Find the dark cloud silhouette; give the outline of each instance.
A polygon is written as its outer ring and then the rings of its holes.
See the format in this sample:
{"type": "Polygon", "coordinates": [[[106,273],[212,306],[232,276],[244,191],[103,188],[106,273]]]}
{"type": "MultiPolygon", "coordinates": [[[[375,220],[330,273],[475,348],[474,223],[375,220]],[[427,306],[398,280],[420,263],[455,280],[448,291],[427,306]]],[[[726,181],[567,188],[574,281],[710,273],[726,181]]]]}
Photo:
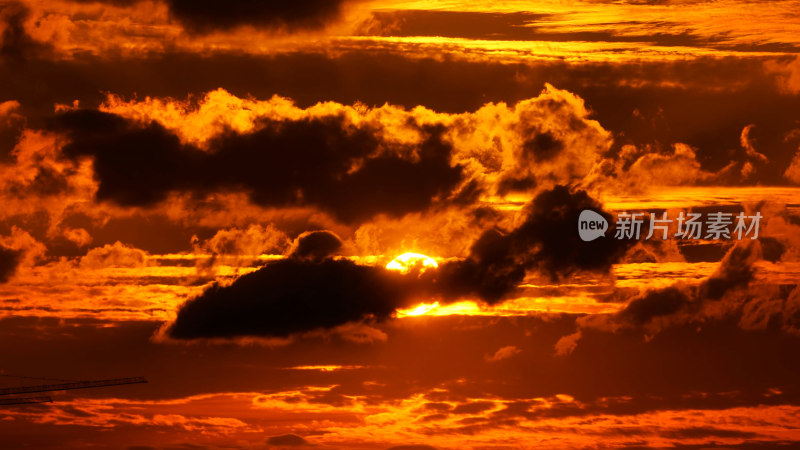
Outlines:
{"type": "Polygon", "coordinates": [[[396,104],[409,108],[423,105],[440,112],[473,111],[489,101],[513,104],[540,91],[546,82],[581,96],[604,128],[615,133],[612,155],[618,155],[626,143],[642,148],[665,149],[679,141],[697,149],[697,159],[705,171],[717,171],[728,165],[732,159],[745,157],[739,140],[744,126],[755,123],[749,135],[769,160],[767,167],[761,168],[748,180],[734,176],[723,181],[734,185],[748,183],[787,184],[783,175],[797,149],[797,140],[785,138],[796,125],[792,116],[781,112],[800,109],[800,96],[787,95],[779,89],[777,75],[764,71],[765,58],[697,58],[690,61],[606,64],[594,63],[537,62],[523,64],[409,57],[393,52],[346,52],[332,56],[314,52],[278,53],[270,56],[223,52],[196,54],[173,52],[128,56],[76,54],[68,61],[40,58],[0,71],[0,85],[7,87],[24,107],[33,124],[37,116],[51,115],[54,102],[69,104],[78,98],[83,106],[102,102],[107,91],[125,97],[142,96],[182,98],[222,87],[240,97],[268,98],[275,94],[290,97],[303,107],[327,100],[349,105],[357,101],[370,105],[396,104]]]}
{"type": "Polygon", "coordinates": [[[666,288],[650,291],[644,295],[634,299],[619,313],[619,317],[625,321],[639,325],[648,323],[654,319],[660,317],[674,314],[688,305],[691,300],[686,291],[676,286],[670,286],[666,288]]]}
{"type": "Polygon", "coordinates": [[[297,238],[290,255],[293,258],[314,260],[318,261],[332,255],[342,247],[342,241],[335,233],[325,230],[303,233],[297,238]]]}
{"type": "Polygon", "coordinates": [[[662,332],[666,329],[706,322],[736,319],[741,327],[754,329],[764,328],[766,324],[760,325],[762,315],[769,314],[774,325],[783,323],[786,330],[792,332],[794,309],[790,300],[791,294],[786,288],[783,293],[766,292],[766,296],[777,295],[785,298],[775,301],[769,298],[761,298],[749,287],[755,276],[754,263],[761,258],[761,247],[759,241],[742,241],[730,249],[713,274],[696,285],[678,283],[662,288],[648,290],[631,299],[625,307],[615,314],[607,315],[589,315],[575,320],[579,327],[578,333],[562,338],[562,343],[565,347],[570,339],[577,341],[586,330],[614,331],[625,330],[646,331],[651,334],[662,332]]]}
{"type": "Polygon", "coordinates": [[[529,176],[515,177],[506,177],[501,179],[498,184],[497,191],[497,195],[504,196],[513,192],[524,192],[533,190],[537,185],[535,177],[528,175],[529,176]]]}
{"type": "Polygon", "coordinates": [[[623,324],[635,326],[647,325],[657,318],[670,317],[676,320],[681,320],[678,316],[683,315],[687,321],[700,318],[699,313],[708,302],[720,300],[725,294],[738,288],[746,287],[754,279],[755,269],[753,264],[760,256],[760,244],[755,241],[740,244],[732,247],[722,260],[716,271],[697,286],[676,285],[649,291],[634,299],[622,310],[617,315],[616,320],[623,324]]]}
{"type": "Polygon", "coordinates": [[[289,2],[284,1],[236,0],[221,2],[214,0],[165,0],[172,14],[189,32],[200,33],[230,29],[243,25],[265,28],[280,28],[292,31],[303,29],[319,29],[338,17],[346,0],[297,0],[289,2]]]}
{"type": "Polygon", "coordinates": [[[229,286],[214,285],[198,297],[190,300],[180,308],[177,318],[168,331],[173,338],[182,339],[246,336],[284,336],[321,328],[329,328],[371,317],[386,319],[398,308],[406,307],[423,296],[436,296],[448,302],[468,295],[492,304],[505,299],[524,278],[528,271],[537,270],[558,280],[579,271],[607,271],[632,243],[628,241],[608,238],[587,242],[580,241],[576,230],[578,217],[583,208],[591,208],[602,214],[611,222],[611,217],[584,191],[572,191],[562,185],[538,195],[526,209],[527,218],[520,227],[508,232],[492,229],[480,236],[473,245],[470,256],[463,260],[442,263],[437,270],[399,274],[380,267],[358,265],[348,260],[324,259],[338,249],[341,241],[329,231],[317,231],[299,237],[289,258],[268,264],[255,272],[242,276],[229,286]]]}
{"type": "Polygon", "coordinates": [[[603,211],[602,206],[582,190],[573,191],[565,186],[557,186],[551,190],[540,192],[525,209],[526,219],[518,228],[507,232],[499,229],[491,229],[482,234],[472,246],[469,257],[463,260],[443,263],[435,273],[437,287],[448,296],[460,296],[475,295],[490,303],[502,300],[521,282],[528,271],[537,270],[555,279],[564,278],[578,271],[607,272],[622,256],[634,241],[613,239],[613,228],[607,232],[607,237],[588,242],[581,241],[576,229],[580,212],[585,209],[591,209],[603,215],[609,223],[614,224],[611,215],[603,211]]]}
{"type": "Polygon", "coordinates": [[[112,200],[121,205],[134,206],[144,206],[163,200],[170,191],[183,187],[190,188],[194,184],[200,187],[199,180],[192,180],[190,174],[198,174],[203,154],[198,150],[182,145],[177,137],[155,121],[142,126],[129,122],[118,115],[89,110],[79,110],[57,116],[52,122],[53,129],[67,132],[72,141],[64,147],[64,154],[71,158],[90,156],[94,158],[95,175],[99,182],[99,187],[96,195],[99,200],[112,200]]]}
{"type": "Polygon", "coordinates": [[[0,283],[5,282],[13,275],[20,261],[20,252],[0,246],[0,283]]]}
{"type": "Polygon", "coordinates": [[[245,134],[223,132],[211,141],[209,152],[182,144],[178,137],[156,122],[141,124],[132,122],[113,114],[90,110],[75,110],[58,115],[49,121],[49,129],[66,133],[70,141],[62,149],[68,158],[92,157],[99,186],[97,198],[128,206],[148,206],[164,200],[171,191],[190,191],[202,194],[218,190],[244,190],[256,204],[268,206],[316,206],[347,222],[362,221],[380,213],[396,216],[429,208],[434,197],[448,193],[460,183],[462,174],[461,166],[450,166],[451,147],[440,138],[444,128],[436,126],[419,126],[424,139],[415,150],[418,159],[412,160],[409,149],[393,148],[380,138],[380,130],[364,125],[353,130],[341,116],[335,115],[291,121],[263,118],[255,131],[245,134]],[[352,170],[356,162],[362,162],[357,170],[352,170]]]}
{"type": "Polygon", "coordinates": [[[224,338],[238,336],[265,336],[284,337],[296,333],[331,327],[372,317],[385,320],[395,309],[408,305],[417,288],[400,274],[379,267],[361,266],[347,260],[326,260],[318,262],[290,258],[268,264],[257,271],[240,277],[230,286],[214,285],[198,297],[190,300],[181,307],[175,322],[169,327],[169,335],[178,339],[207,338],[224,338]]]}
{"type": "Polygon", "coordinates": [[[754,278],[755,270],[753,263],[761,257],[761,244],[757,240],[753,242],[737,245],[732,248],[725,256],[722,260],[717,270],[707,279],[700,286],[700,290],[699,294],[700,298],[715,300],[720,298],[727,292],[732,289],[748,285],[754,278]]]}
{"type": "MultiPolygon", "coordinates": [[[[277,29],[293,32],[295,31],[320,29],[340,16],[344,5],[350,0],[302,0],[288,1],[266,0],[231,0],[223,2],[212,0],[162,0],[167,6],[172,17],[179,22],[189,32],[195,34],[205,34],[217,31],[225,31],[246,25],[258,28],[277,29]]],[[[143,0],[70,0],[76,3],[102,3],[120,7],[132,7],[143,0]]]]}
{"type": "Polygon", "coordinates": [[[291,447],[295,447],[306,446],[310,445],[308,441],[302,437],[294,434],[284,434],[286,435],[273,436],[267,439],[267,445],[270,446],[291,447]]]}

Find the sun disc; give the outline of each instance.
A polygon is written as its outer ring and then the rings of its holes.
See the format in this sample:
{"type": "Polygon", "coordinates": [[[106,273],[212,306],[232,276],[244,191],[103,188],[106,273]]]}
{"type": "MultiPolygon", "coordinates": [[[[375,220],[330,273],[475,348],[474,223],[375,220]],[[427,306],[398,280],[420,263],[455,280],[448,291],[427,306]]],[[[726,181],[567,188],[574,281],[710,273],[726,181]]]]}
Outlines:
{"type": "Polygon", "coordinates": [[[398,256],[386,265],[386,269],[399,271],[405,273],[407,273],[413,269],[418,269],[420,273],[425,271],[425,270],[438,267],[438,265],[434,259],[425,255],[417,253],[405,253],[398,256]]]}

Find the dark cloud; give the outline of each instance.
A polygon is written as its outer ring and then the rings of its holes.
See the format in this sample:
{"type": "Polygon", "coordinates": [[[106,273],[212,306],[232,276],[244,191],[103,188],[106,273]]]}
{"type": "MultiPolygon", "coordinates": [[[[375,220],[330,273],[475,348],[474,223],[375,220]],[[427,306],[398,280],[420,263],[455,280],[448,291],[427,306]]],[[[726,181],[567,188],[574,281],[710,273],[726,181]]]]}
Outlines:
{"type": "Polygon", "coordinates": [[[262,28],[280,28],[292,31],[303,29],[319,29],[338,17],[346,0],[297,0],[293,1],[233,0],[222,2],[214,0],[166,0],[171,13],[188,31],[196,33],[206,33],[214,31],[231,29],[244,24],[262,28]]]}
{"type": "MultiPolygon", "coordinates": [[[[194,182],[186,176],[198,172],[203,155],[200,151],[182,145],[177,136],[155,122],[139,126],[117,115],[89,110],[78,110],[59,115],[52,122],[52,129],[66,132],[72,141],[64,147],[64,155],[76,159],[87,156],[93,156],[95,175],[99,182],[99,187],[96,195],[99,200],[112,200],[119,204],[129,206],[145,206],[165,199],[169,193],[194,182]]],[[[198,179],[194,184],[200,185],[198,179]]]]}
{"type": "Polygon", "coordinates": [[[306,446],[310,445],[308,441],[302,437],[294,434],[284,434],[286,435],[273,436],[267,439],[267,445],[272,446],[293,447],[306,446]]]}
{"type": "MultiPolygon", "coordinates": [[[[6,188],[9,194],[22,199],[32,195],[43,197],[57,195],[69,191],[70,188],[67,176],[50,167],[42,165],[36,169],[36,174],[32,179],[25,182],[10,182],[6,188]]],[[[70,171],[66,172],[71,175],[70,171]]]]}
{"type": "Polygon", "coordinates": [[[266,206],[316,206],[347,222],[361,221],[382,213],[397,217],[430,207],[434,197],[450,192],[461,180],[462,167],[450,165],[451,146],[442,140],[443,127],[418,126],[424,138],[416,149],[394,148],[380,138],[380,130],[368,126],[352,127],[339,114],[295,121],[262,119],[254,132],[243,134],[224,132],[211,140],[209,152],[182,144],[177,136],[156,122],[141,124],[132,122],[112,114],[91,110],[75,110],[58,115],[49,122],[50,129],[66,133],[70,141],[62,149],[68,158],[92,157],[99,186],[97,198],[128,206],[148,206],[164,200],[171,191],[187,191],[204,194],[218,190],[244,190],[255,203],[266,206]],[[414,149],[418,160],[401,156],[410,154],[414,149]],[[357,170],[351,170],[357,162],[362,162],[357,170]]]}
{"type": "Polygon", "coordinates": [[[443,263],[435,273],[437,288],[446,295],[456,297],[474,295],[490,303],[502,300],[521,282],[528,271],[535,270],[556,279],[565,278],[579,271],[607,272],[622,256],[633,241],[613,239],[613,228],[607,232],[607,237],[588,242],[582,241],[577,232],[578,217],[583,209],[591,209],[603,215],[609,223],[614,224],[611,215],[603,211],[601,205],[582,190],[573,190],[563,185],[538,194],[525,210],[526,218],[519,227],[510,231],[491,229],[482,234],[472,246],[469,257],[463,260],[443,263]]]}
{"type": "Polygon", "coordinates": [[[779,261],[787,250],[786,245],[776,238],[767,236],[761,236],[759,240],[761,247],[762,256],[764,260],[775,263],[779,261]]]}
{"type": "Polygon", "coordinates": [[[220,52],[197,54],[171,52],[124,57],[77,54],[68,60],[34,59],[0,71],[0,85],[7,87],[31,117],[51,115],[54,102],[69,104],[76,98],[89,107],[103,101],[105,91],[126,97],[143,96],[182,98],[222,87],[240,97],[268,98],[276,94],[294,99],[301,107],[328,100],[350,105],[357,101],[370,105],[396,104],[411,108],[421,105],[443,112],[473,111],[490,101],[513,104],[540,91],[546,81],[583,97],[602,126],[615,134],[614,155],[626,144],[668,149],[675,142],[683,142],[697,149],[697,159],[705,171],[718,171],[735,159],[745,157],[739,140],[743,127],[754,123],[750,136],[770,161],[748,181],[732,176],[726,183],[786,184],[783,175],[797,149],[797,141],[784,138],[796,125],[794,116],[785,112],[800,109],[800,96],[786,94],[779,89],[777,76],[763,69],[768,58],[697,58],[685,61],[625,64],[546,62],[517,63],[468,61],[461,59],[410,58],[398,52],[343,52],[334,56],[311,52],[282,53],[270,56],[220,52]]]}
{"type": "MultiPolygon", "coordinates": [[[[226,31],[242,26],[248,25],[258,28],[277,29],[292,32],[302,30],[313,30],[322,28],[339,17],[345,4],[353,0],[302,0],[288,1],[266,0],[231,0],[223,2],[212,0],[163,0],[173,18],[180,22],[187,31],[194,34],[203,34],[219,31],[226,31]]],[[[70,0],[76,3],[102,3],[120,7],[129,7],[134,6],[143,0],[70,0]]]]}
{"type": "Polygon", "coordinates": [[[42,57],[46,55],[49,49],[47,45],[33,39],[26,31],[24,25],[29,16],[29,12],[28,8],[20,3],[11,3],[4,5],[0,5],[0,21],[2,21],[4,26],[0,40],[0,60],[4,60],[12,63],[18,63],[23,62],[30,58],[42,57]]]}
{"type": "Polygon", "coordinates": [[[534,131],[531,137],[524,142],[522,148],[523,157],[527,160],[531,160],[535,162],[546,161],[551,159],[558,155],[564,147],[564,143],[558,139],[554,137],[550,131],[540,132],[534,131]]]}
{"type": "Polygon", "coordinates": [[[620,318],[631,323],[640,325],[648,323],[654,319],[660,317],[674,314],[687,306],[690,301],[689,295],[683,289],[673,286],[667,288],[650,291],[643,296],[633,299],[619,314],[620,318]]]}
{"type": "Polygon", "coordinates": [[[623,323],[636,326],[645,325],[660,317],[675,317],[682,313],[687,313],[684,320],[699,319],[697,315],[708,302],[720,300],[725,294],[736,289],[748,286],[754,278],[755,270],[753,264],[760,256],[760,244],[755,241],[737,245],[731,248],[722,260],[716,271],[697,286],[674,285],[662,289],[652,290],[633,300],[622,310],[618,314],[618,319],[623,323]]]}
{"type": "Polygon", "coordinates": [[[467,259],[441,263],[438,269],[402,275],[378,267],[358,265],[348,260],[323,259],[339,248],[341,241],[330,232],[320,231],[303,235],[298,240],[290,258],[269,264],[255,272],[241,277],[228,287],[216,285],[181,306],[176,321],[169,327],[169,335],[179,339],[246,336],[284,336],[321,328],[330,328],[371,317],[386,319],[397,309],[406,306],[424,296],[434,296],[449,301],[468,296],[492,303],[501,301],[517,287],[528,271],[539,271],[555,279],[561,279],[580,271],[605,272],[623,255],[630,242],[608,238],[587,242],[581,241],[576,230],[579,213],[587,207],[602,214],[611,222],[611,217],[584,191],[572,191],[562,185],[538,195],[526,209],[526,220],[517,228],[508,232],[493,229],[486,232],[476,240],[467,259]]]}
{"type": "Polygon", "coordinates": [[[734,246],[726,255],[721,262],[717,270],[707,279],[700,286],[699,298],[716,300],[720,298],[727,292],[732,289],[739,287],[747,286],[754,278],[755,270],[753,263],[761,257],[761,247],[760,242],[755,241],[734,246]]]}
{"type": "Polygon", "coordinates": [[[13,275],[20,261],[21,253],[17,251],[0,246],[0,283],[5,282],[13,275]]]}
{"type": "Polygon", "coordinates": [[[26,122],[25,118],[18,110],[18,103],[13,101],[4,102],[0,98],[0,161],[5,161],[11,159],[11,152],[16,145],[25,128],[26,122]]]}
{"type": "MultiPolygon", "coordinates": [[[[576,319],[582,330],[591,329],[606,331],[632,330],[659,333],[669,328],[708,322],[736,319],[742,327],[757,329],[767,326],[761,323],[761,316],[765,314],[772,316],[773,322],[777,324],[782,322],[787,330],[791,331],[794,312],[791,305],[789,288],[779,292],[766,291],[764,299],[750,289],[755,276],[755,262],[761,258],[761,247],[759,241],[742,241],[730,249],[713,274],[695,286],[679,283],[663,288],[648,290],[630,300],[624,308],[612,315],[591,315],[576,319]],[[784,297],[775,301],[771,296],[784,297]]],[[[580,330],[570,338],[579,339],[581,334],[580,330]]],[[[565,346],[570,337],[565,337],[562,342],[565,346]]]]}
{"type": "Polygon", "coordinates": [[[320,261],[332,255],[342,247],[342,241],[335,233],[325,230],[302,233],[297,239],[291,252],[291,258],[306,259],[314,261],[320,261]]]}
{"type": "Polygon", "coordinates": [[[271,336],[284,337],[295,333],[333,327],[371,317],[385,319],[398,308],[408,305],[415,288],[403,275],[377,267],[358,265],[348,260],[326,260],[318,262],[290,258],[268,264],[255,272],[242,276],[229,286],[214,285],[198,297],[190,300],[181,307],[175,322],[169,327],[169,333],[173,338],[182,339],[246,336],[271,336]]]}
{"type": "Polygon", "coordinates": [[[537,184],[535,177],[532,174],[527,176],[515,177],[514,176],[502,178],[498,183],[497,194],[503,196],[513,192],[528,192],[533,190],[537,184]]]}

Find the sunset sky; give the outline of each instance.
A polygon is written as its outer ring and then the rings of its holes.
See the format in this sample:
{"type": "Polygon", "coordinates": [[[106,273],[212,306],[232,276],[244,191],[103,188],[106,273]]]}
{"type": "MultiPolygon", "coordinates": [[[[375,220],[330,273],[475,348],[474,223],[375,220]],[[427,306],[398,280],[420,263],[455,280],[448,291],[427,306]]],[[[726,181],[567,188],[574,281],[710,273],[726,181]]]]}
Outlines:
{"type": "Polygon", "coordinates": [[[48,393],[53,403],[0,406],[0,448],[203,449],[436,449],[723,448],[800,449],[800,1],[692,0],[477,1],[347,0],[0,0],[0,388],[140,376],[149,383],[48,393]],[[717,214],[760,218],[758,236],[680,238],[677,220],[648,240],[650,217],[717,214]],[[589,208],[610,224],[607,234],[589,242],[579,237],[579,214],[589,208]],[[646,218],[640,238],[616,238],[622,216],[638,211],[646,218]]]}

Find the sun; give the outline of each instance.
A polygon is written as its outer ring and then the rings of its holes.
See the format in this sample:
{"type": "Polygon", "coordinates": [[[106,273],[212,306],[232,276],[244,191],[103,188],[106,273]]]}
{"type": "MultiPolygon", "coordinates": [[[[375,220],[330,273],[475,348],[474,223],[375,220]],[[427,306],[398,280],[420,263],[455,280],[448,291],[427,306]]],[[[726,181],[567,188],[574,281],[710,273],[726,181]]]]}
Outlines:
{"type": "Polygon", "coordinates": [[[403,273],[407,273],[413,270],[417,270],[421,273],[429,269],[438,267],[438,265],[434,259],[425,255],[417,253],[405,253],[398,256],[386,265],[386,269],[399,271],[403,273]]]}

